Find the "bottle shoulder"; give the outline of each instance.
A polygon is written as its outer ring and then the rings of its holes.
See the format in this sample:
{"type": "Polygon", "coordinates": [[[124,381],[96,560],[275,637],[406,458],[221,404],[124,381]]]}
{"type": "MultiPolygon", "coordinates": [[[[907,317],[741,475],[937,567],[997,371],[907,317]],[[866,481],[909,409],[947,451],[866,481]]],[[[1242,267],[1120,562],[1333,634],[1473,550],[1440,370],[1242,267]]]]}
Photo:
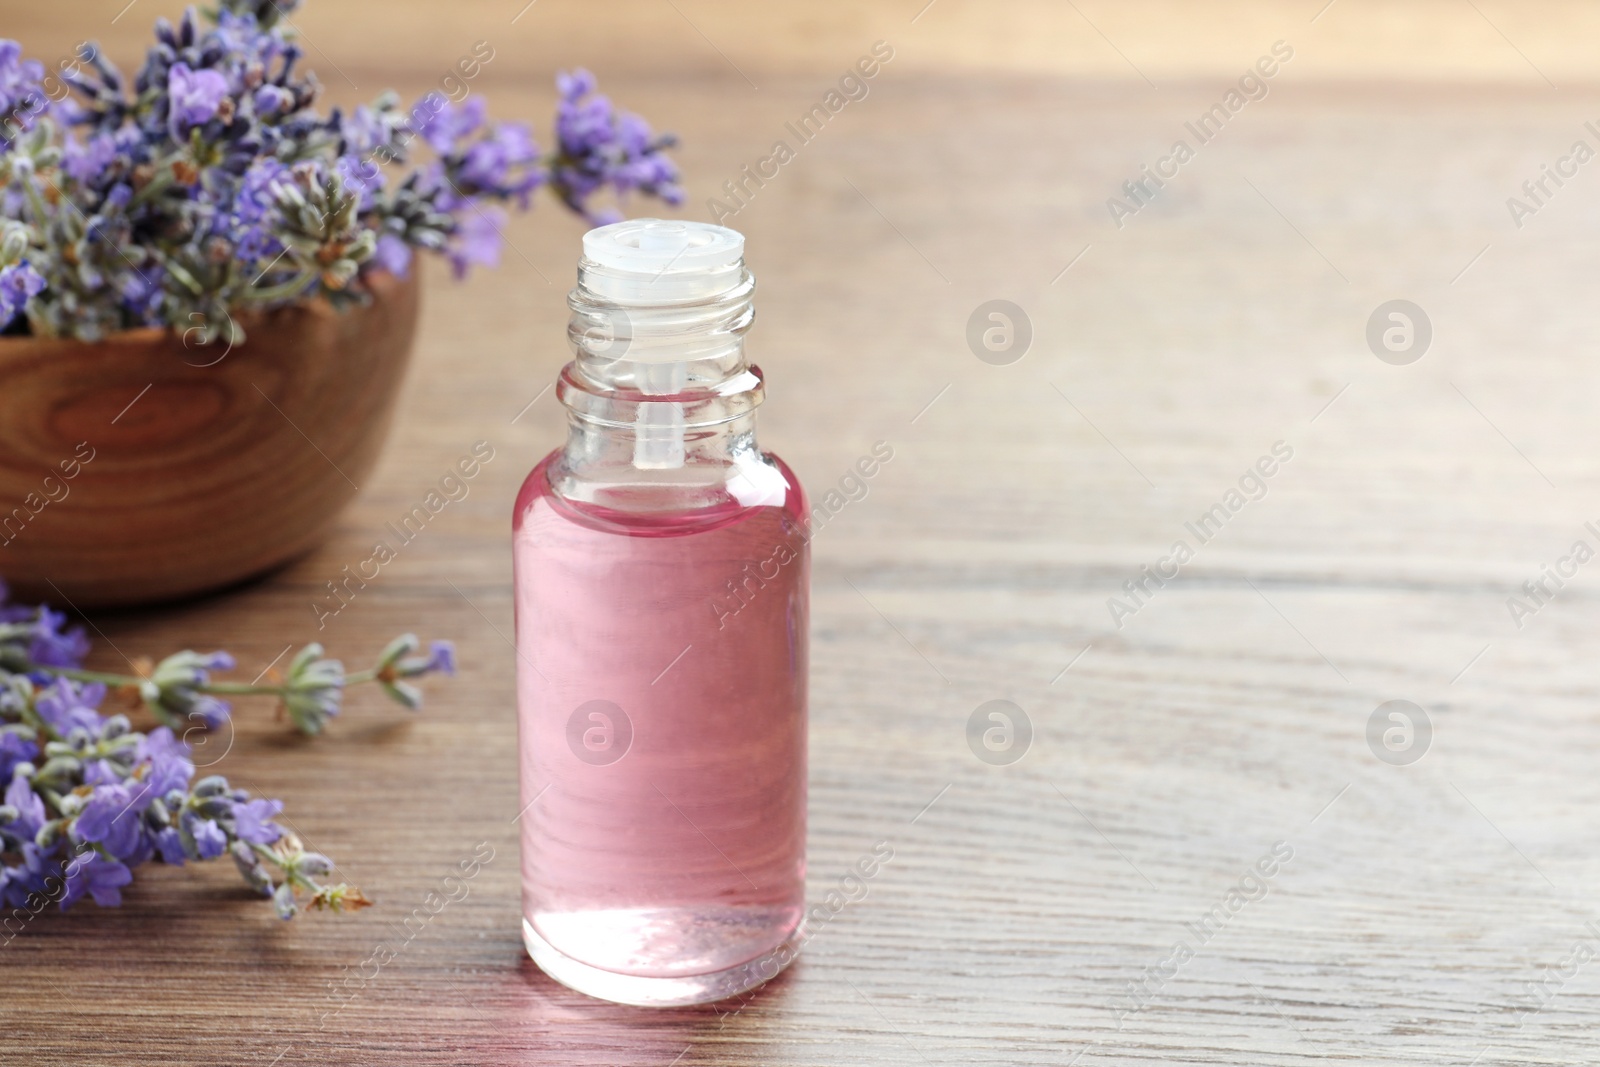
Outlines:
{"type": "Polygon", "coordinates": [[[731,462],[670,471],[629,469],[574,470],[563,448],[552,451],[530,471],[518,495],[513,516],[514,530],[521,531],[542,521],[562,521],[629,536],[663,536],[707,530],[731,524],[756,513],[781,512],[786,521],[802,528],[808,523],[809,500],[799,480],[790,467],[774,453],[752,451],[731,462]]]}

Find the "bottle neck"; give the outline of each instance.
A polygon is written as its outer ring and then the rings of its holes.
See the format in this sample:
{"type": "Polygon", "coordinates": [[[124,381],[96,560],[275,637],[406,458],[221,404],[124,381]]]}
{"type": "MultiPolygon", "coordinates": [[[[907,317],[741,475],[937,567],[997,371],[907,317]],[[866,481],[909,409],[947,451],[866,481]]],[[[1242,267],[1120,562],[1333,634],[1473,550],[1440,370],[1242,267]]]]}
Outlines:
{"type": "Polygon", "coordinates": [[[770,494],[765,462],[756,443],[755,410],[764,397],[761,374],[745,359],[744,336],[752,324],[754,280],[741,261],[712,274],[697,271],[692,278],[618,270],[585,259],[580,262],[577,287],[569,294],[569,342],[575,357],[561,373],[556,396],[568,410],[569,436],[551,483],[567,499],[628,513],[700,508],[731,501],[749,503],[770,494]]]}

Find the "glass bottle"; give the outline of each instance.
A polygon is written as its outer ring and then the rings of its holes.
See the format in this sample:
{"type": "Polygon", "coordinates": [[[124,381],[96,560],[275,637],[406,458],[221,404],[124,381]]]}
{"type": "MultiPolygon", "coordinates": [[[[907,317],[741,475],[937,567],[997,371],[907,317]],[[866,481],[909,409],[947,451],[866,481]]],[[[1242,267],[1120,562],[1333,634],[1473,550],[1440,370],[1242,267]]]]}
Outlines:
{"type": "Polygon", "coordinates": [[[696,221],[630,220],[589,231],[570,303],[572,360],[560,374],[557,397],[568,410],[569,439],[532,469],[515,504],[513,542],[518,680],[524,940],[543,971],[579,991],[622,1003],[663,1006],[715,1001],[759,985],[791,961],[799,945],[804,903],[809,564],[806,496],[788,466],[757,447],[754,420],[764,393],[760,371],[746,362],[742,340],[752,321],[754,279],[744,267],[742,234],[696,221]]]}

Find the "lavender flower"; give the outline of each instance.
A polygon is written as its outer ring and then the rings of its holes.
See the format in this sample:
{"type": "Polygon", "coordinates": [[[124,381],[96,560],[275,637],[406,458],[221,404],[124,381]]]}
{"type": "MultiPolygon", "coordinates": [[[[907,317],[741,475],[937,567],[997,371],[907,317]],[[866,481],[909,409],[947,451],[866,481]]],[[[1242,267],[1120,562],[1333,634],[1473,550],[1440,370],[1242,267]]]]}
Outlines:
{"type": "Polygon", "coordinates": [[[216,70],[192,70],[182,62],[173,65],[168,72],[168,119],[173,140],[182,141],[192,128],[203,126],[217,116],[229,94],[228,80],[216,70]]]}
{"type": "Polygon", "coordinates": [[[245,880],[264,895],[270,895],[273,891],[273,881],[271,874],[250,844],[237,840],[228,850],[245,880]]]}
{"type": "Polygon", "coordinates": [[[395,234],[386,232],[379,236],[374,252],[372,262],[390,273],[402,278],[407,277],[412,257],[411,248],[404,240],[395,234]]]}
{"type": "MultiPolygon", "coordinates": [[[[26,777],[14,776],[8,784],[5,795],[5,803],[11,814],[7,828],[15,842],[32,842],[43,828],[47,817],[43,801],[32,789],[26,777]]],[[[31,773],[31,764],[26,770],[31,773]]]]}
{"type": "Polygon", "coordinates": [[[474,97],[459,107],[448,100],[440,98],[436,109],[429,109],[419,103],[418,109],[429,110],[429,114],[415,126],[415,132],[421,135],[441,157],[458,152],[460,145],[482,128],[486,120],[487,104],[481,97],[474,97]]]}
{"type": "Polygon", "coordinates": [[[10,324],[15,317],[23,311],[29,301],[45,289],[46,281],[27,261],[18,263],[0,268],[0,330],[10,324]]]}
{"type": "Polygon", "coordinates": [[[79,630],[49,608],[9,604],[0,584],[0,904],[37,913],[50,901],[65,909],[86,896],[102,906],[116,906],[138,867],[155,859],[174,866],[231,855],[249,884],[272,901],[277,915],[290,919],[304,907],[342,911],[369,904],[356,888],[321,883],[335,868],[326,856],[309,851],[276,820],[283,810],[282,801],[252,797],[217,774],[196,781],[190,746],[166,724],[139,733],[124,714],[104,715],[99,707],[111,691],[136,695],[154,715],[185,726],[218,724],[228,711],[217,695],[274,695],[293,709],[300,728],[312,733],[339,708],[347,686],[373,681],[406,707],[417,707],[421,693],[402,679],[455,671],[454,651],[448,642],[434,642],[425,656],[415,636],[404,635],[387,646],[374,669],[348,675],[315,644],[297,655],[285,680],[248,684],[219,681],[213,674],[235,666],[228,653],[179,652],[138,677],[82,669],[88,647],[79,630]]]}
{"type": "Polygon", "coordinates": [[[0,729],[0,781],[8,781],[19,763],[32,762],[39,756],[39,750],[37,745],[28,735],[25,727],[9,725],[0,729]]]}
{"type": "Polygon", "coordinates": [[[348,111],[317,112],[318,82],[304,69],[287,17],[298,5],[283,0],[221,0],[208,27],[192,7],[175,23],[157,19],[154,42],[137,74],[127,78],[91,43],[60,76],[72,94],[53,101],[42,90],[44,70],[9,40],[0,45],[0,329],[94,340],[137,326],[169,326],[204,341],[241,342],[240,312],[323,298],[338,306],[370,300],[372,271],[407,274],[416,249],[447,255],[456,276],[499,260],[504,204],[527,209],[536,190],[548,184],[563,204],[594,222],[617,217],[599,198],[639,193],[681,203],[677,169],[665,153],[673,139],[654,136],[641,118],[614,110],[586,71],[561,76],[554,151],[544,154],[526,124],[493,122],[481,96],[456,105],[435,91],[404,112],[392,92],[348,111]],[[410,164],[414,151],[433,157],[410,164]]]}
{"type": "Polygon", "coordinates": [[[589,71],[582,69],[557,77],[561,98],[557,114],[557,132],[560,151],[551,168],[551,183],[566,204],[598,226],[619,219],[615,210],[590,208],[589,198],[608,186],[621,198],[634,191],[659,197],[672,206],[684,201],[677,168],[663,152],[676,142],[671,136],[655,137],[646,122],[634,114],[616,112],[607,96],[596,93],[596,80],[589,71]]]}
{"type": "Polygon", "coordinates": [[[108,172],[118,160],[119,146],[117,137],[110,133],[96,133],[85,140],[74,136],[67,137],[63,144],[62,167],[68,177],[81,185],[92,185],[97,177],[108,172]]]}
{"type": "Polygon", "coordinates": [[[342,154],[365,158],[393,145],[399,134],[406,129],[405,119],[394,111],[398,99],[390,92],[372,106],[359,105],[344,119],[340,127],[344,142],[340,150],[342,154]]]}
{"type": "Polygon", "coordinates": [[[121,784],[109,784],[96,787],[75,820],[73,828],[78,838],[88,843],[100,845],[102,849],[120,860],[133,856],[142,846],[140,818],[151,799],[148,790],[141,784],[133,789],[121,784]]]}
{"type": "Polygon", "coordinates": [[[169,727],[159,727],[140,739],[137,746],[137,761],[147,769],[143,779],[153,796],[162,797],[185,787],[194,774],[195,766],[188,758],[190,747],[187,743],[177,741],[169,727]]]}
{"type": "Polygon", "coordinates": [[[428,656],[402,660],[398,664],[399,674],[403,677],[414,677],[436,672],[452,676],[456,673],[454,647],[449,641],[435,641],[431,642],[428,656]]]}
{"type": "MultiPolygon", "coordinates": [[[[49,666],[64,666],[78,663],[88,652],[89,644],[82,627],[69,626],[66,615],[54,611],[45,604],[37,608],[36,625],[29,647],[29,656],[34,662],[49,666]]],[[[4,597],[4,588],[0,585],[0,598],[4,597]]]]}
{"type": "Polygon", "coordinates": [[[449,642],[437,641],[432,643],[426,656],[414,655],[421,645],[416,636],[408,633],[397,637],[381,652],[373,675],[392,699],[409,708],[421,708],[422,694],[416,687],[402,680],[437,672],[453,676],[456,669],[453,646],[449,642]]]}
{"type": "Polygon", "coordinates": [[[41,63],[21,59],[21,47],[16,41],[0,40],[0,110],[0,150],[8,149],[23,134],[33,129],[49,100],[41,87],[45,72],[41,63]]]}
{"type": "Polygon", "coordinates": [[[231,670],[235,665],[234,657],[220,650],[204,656],[187,650],[167,657],[139,687],[140,695],[148,708],[165,724],[182,728],[198,724],[212,730],[228,720],[230,710],[229,704],[202,691],[209,681],[211,672],[231,670]]]}
{"type": "Polygon", "coordinates": [[[178,830],[169,826],[158,830],[155,835],[154,842],[160,859],[168,865],[181,866],[185,863],[187,856],[178,830]]]}
{"type": "Polygon", "coordinates": [[[321,644],[313,643],[304,647],[291,663],[282,699],[284,707],[291,718],[304,732],[314,734],[320,732],[326,720],[339,714],[346,680],[342,662],[324,658],[321,644]]]}
{"type": "Polygon", "coordinates": [[[461,219],[446,249],[456,278],[464,278],[473,266],[498,266],[502,241],[501,228],[505,220],[505,213],[494,207],[479,208],[474,205],[471,213],[461,219]]]}
{"type": "Polygon", "coordinates": [[[294,886],[290,881],[285,881],[277,886],[271,893],[275,911],[282,920],[292,919],[298,912],[299,908],[294,895],[294,886]]]}
{"type": "Polygon", "coordinates": [[[468,146],[461,156],[458,174],[460,187],[472,195],[489,195],[499,199],[515,199],[526,209],[529,193],[548,177],[536,166],[540,161],[539,149],[527,127],[508,123],[491,128],[484,137],[468,146]]]}
{"type": "MultiPolygon", "coordinates": [[[[194,853],[198,859],[207,860],[220,856],[228,847],[227,838],[215,820],[195,818],[191,817],[185,827],[189,839],[193,844],[194,853]]],[[[180,841],[184,837],[180,833],[180,841]]]]}
{"type": "Polygon", "coordinates": [[[283,832],[271,819],[283,810],[282,801],[257,799],[237,804],[234,809],[235,837],[253,845],[266,845],[277,841],[283,832]]]}
{"type": "Polygon", "coordinates": [[[93,851],[81,855],[82,862],[69,863],[65,869],[65,890],[60,899],[60,905],[63,911],[87,893],[102,907],[115,907],[121,904],[120,888],[132,882],[132,872],[123,863],[107,859],[93,851]]]}
{"type": "Polygon", "coordinates": [[[76,730],[81,730],[91,737],[97,737],[104,721],[96,709],[105,696],[105,685],[96,683],[74,685],[63,678],[38,688],[35,693],[34,710],[39,719],[58,736],[68,737],[76,730]]]}

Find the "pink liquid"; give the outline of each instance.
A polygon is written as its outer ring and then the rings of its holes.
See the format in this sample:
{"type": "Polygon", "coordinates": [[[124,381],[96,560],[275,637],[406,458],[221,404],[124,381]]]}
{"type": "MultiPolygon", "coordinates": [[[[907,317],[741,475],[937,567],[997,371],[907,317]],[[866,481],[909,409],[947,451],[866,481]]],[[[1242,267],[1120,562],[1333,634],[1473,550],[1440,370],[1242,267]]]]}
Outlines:
{"type": "Polygon", "coordinates": [[[630,515],[574,504],[553,495],[546,474],[555,453],[532,471],[518,498],[514,522],[524,917],[538,936],[564,958],[613,974],[667,980],[724,971],[764,956],[795,933],[803,913],[809,557],[798,533],[807,511],[802,492],[785,466],[788,490],[782,506],[727,506],[668,514],[630,515]]]}

